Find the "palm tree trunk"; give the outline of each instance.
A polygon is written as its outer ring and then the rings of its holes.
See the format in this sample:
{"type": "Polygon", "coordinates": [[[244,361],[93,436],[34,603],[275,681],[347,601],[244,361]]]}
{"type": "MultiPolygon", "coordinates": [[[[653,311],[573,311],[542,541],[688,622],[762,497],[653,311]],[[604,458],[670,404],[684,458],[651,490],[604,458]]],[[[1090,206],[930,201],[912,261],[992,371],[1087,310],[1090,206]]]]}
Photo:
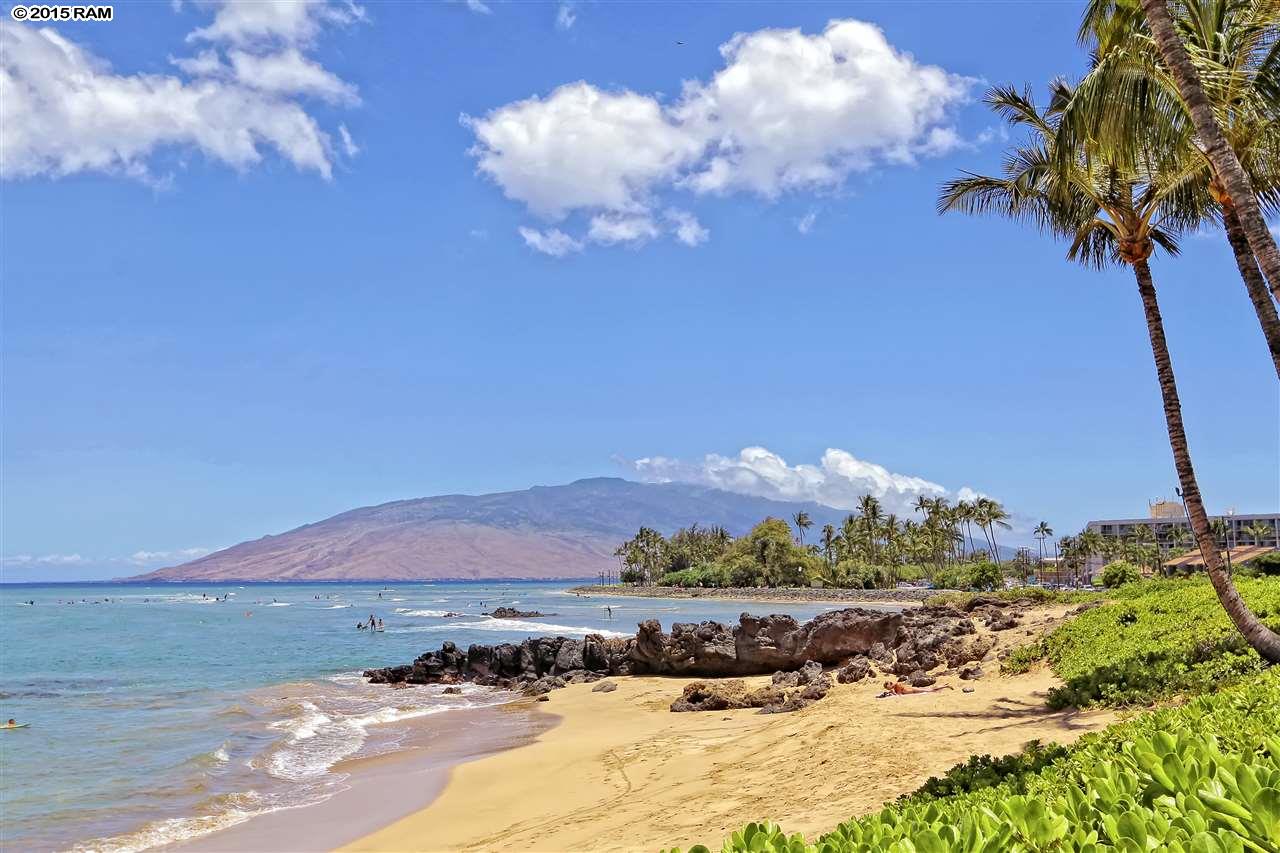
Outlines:
{"type": "Polygon", "coordinates": [[[1215,538],[1211,530],[1198,488],[1182,418],[1179,397],[1154,285],[1147,261],[1139,260],[1133,266],[1146,318],[1154,360],[1162,397],[1168,435],[1187,513],[1211,582],[1229,618],[1249,643],[1266,660],[1280,663],[1280,636],[1263,624],[1248,608],[1222,564],[1215,538]]]}
{"type": "Polygon", "coordinates": [[[1270,295],[1244,232],[1237,213],[1230,199],[1226,197],[1222,204],[1225,229],[1239,269],[1256,312],[1279,379],[1280,377],[1280,316],[1270,295]]]}
{"type": "Polygon", "coordinates": [[[1247,240],[1265,275],[1272,294],[1280,300],[1280,253],[1261,213],[1253,188],[1234,151],[1224,137],[1189,56],[1176,31],[1166,0],[1140,0],[1146,20],[1156,43],[1161,59],[1174,78],[1181,97],[1191,114],[1196,132],[1217,177],[1226,190],[1237,210],[1247,240]]]}

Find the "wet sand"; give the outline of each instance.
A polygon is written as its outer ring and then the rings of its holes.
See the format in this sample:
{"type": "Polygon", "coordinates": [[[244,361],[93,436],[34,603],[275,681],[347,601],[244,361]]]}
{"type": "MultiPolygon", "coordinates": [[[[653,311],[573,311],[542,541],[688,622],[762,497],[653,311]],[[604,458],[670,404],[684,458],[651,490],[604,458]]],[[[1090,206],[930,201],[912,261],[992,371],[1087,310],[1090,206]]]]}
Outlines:
{"type": "Polygon", "coordinates": [[[299,853],[332,850],[427,807],[444,789],[453,766],[527,744],[558,721],[554,715],[534,712],[531,700],[518,700],[506,705],[429,715],[416,722],[402,748],[390,754],[345,760],[334,766],[333,773],[347,775],[342,791],[320,803],[263,814],[227,829],[165,848],[200,853],[243,853],[247,851],[289,851],[299,853]]]}

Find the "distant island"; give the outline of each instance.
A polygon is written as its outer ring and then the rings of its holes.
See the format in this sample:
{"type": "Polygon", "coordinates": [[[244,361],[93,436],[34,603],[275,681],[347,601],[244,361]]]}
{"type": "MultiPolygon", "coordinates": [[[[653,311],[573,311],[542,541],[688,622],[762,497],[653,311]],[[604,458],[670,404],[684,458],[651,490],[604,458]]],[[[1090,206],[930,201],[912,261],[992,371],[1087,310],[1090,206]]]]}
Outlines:
{"type": "Polygon", "coordinates": [[[696,522],[724,528],[734,535],[745,535],[765,516],[789,518],[802,511],[819,525],[840,523],[846,512],[811,502],[782,502],[687,484],[646,484],[615,478],[592,478],[561,485],[482,495],[449,495],[419,498],[354,509],[293,530],[244,542],[192,561],[143,574],[129,580],[182,582],[395,580],[580,579],[619,569],[616,547],[642,526],[668,536],[696,522]]]}

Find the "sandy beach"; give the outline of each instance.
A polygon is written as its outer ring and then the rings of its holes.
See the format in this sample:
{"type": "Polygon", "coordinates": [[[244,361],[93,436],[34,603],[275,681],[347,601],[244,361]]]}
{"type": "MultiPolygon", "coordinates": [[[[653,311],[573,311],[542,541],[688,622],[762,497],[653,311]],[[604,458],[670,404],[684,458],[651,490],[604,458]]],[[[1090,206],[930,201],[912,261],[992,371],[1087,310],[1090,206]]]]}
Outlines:
{"type": "MultiPolygon", "coordinates": [[[[835,686],[827,698],[793,714],[763,715],[751,710],[676,714],[668,707],[691,679],[640,677],[614,679],[619,689],[610,693],[594,693],[590,684],[561,689],[538,707],[560,718],[560,723],[526,745],[452,768],[447,786],[429,806],[349,845],[350,851],[535,850],[647,850],[704,843],[717,849],[724,835],[751,820],[770,817],[789,831],[819,834],[851,816],[869,812],[975,753],[1006,754],[1032,739],[1067,743],[1114,720],[1114,712],[1048,711],[1043,699],[1056,680],[1046,669],[1011,678],[998,676],[992,663],[985,678],[968,683],[949,676],[939,681],[956,687],[936,694],[876,699],[879,682],[835,686]]],[[[1037,611],[1027,628],[1037,633],[1064,611],[1037,611]]],[[[1002,646],[1030,639],[1025,629],[1003,636],[1002,646]]]]}

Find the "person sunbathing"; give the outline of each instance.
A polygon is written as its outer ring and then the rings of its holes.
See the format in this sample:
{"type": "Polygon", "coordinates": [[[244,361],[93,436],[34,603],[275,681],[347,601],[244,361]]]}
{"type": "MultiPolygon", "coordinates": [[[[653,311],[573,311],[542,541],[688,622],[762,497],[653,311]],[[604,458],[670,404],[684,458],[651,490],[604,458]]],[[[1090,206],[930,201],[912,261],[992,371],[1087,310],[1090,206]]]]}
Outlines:
{"type": "Polygon", "coordinates": [[[953,685],[943,685],[924,687],[916,687],[903,682],[886,681],[883,685],[885,689],[885,693],[879,694],[878,698],[896,695],[904,695],[921,694],[937,692],[946,689],[954,689],[953,685]]]}

